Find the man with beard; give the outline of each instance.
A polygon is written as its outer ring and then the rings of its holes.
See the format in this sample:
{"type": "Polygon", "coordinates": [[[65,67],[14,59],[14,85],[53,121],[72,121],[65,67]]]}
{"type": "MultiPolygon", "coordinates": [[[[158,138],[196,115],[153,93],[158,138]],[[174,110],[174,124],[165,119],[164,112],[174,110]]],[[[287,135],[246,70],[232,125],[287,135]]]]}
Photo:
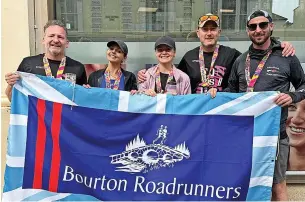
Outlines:
{"type": "Polygon", "coordinates": [[[287,119],[288,109],[288,105],[299,102],[305,98],[305,75],[297,56],[283,57],[281,53],[282,51],[281,45],[276,41],[270,38],[274,27],[271,16],[265,11],[259,10],[252,13],[247,20],[247,33],[252,42],[248,51],[239,56],[233,66],[229,79],[228,89],[224,91],[237,92],[248,92],[271,91],[280,91],[279,95],[275,98],[274,102],[282,108],[279,139],[279,143],[275,165],[272,192],[272,200],[288,200],[285,176],[287,168],[288,152],[289,150],[285,124],[287,119]],[[295,92],[289,92],[290,87],[290,83],[292,83],[296,90],[295,92]]]}
{"type": "MultiPolygon", "coordinates": [[[[63,23],[59,21],[55,20],[50,20],[44,27],[44,33],[43,44],[45,48],[45,53],[34,56],[27,57],[23,59],[17,70],[18,71],[52,77],[59,79],[65,79],[76,83],[77,84],[82,85],[87,83],[87,78],[85,70],[84,65],[77,61],[70,58],[65,55],[65,49],[68,48],[69,42],[67,38],[67,30],[63,23]],[[70,77],[68,76],[73,75],[70,77]]],[[[5,75],[5,78],[8,85],[5,92],[9,100],[11,100],[12,90],[14,84],[19,80],[20,76],[16,72],[12,72],[5,75]]]]}
{"type": "MultiPolygon", "coordinates": [[[[198,21],[197,37],[199,38],[201,45],[189,51],[185,54],[177,67],[179,69],[186,73],[190,78],[192,93],[196,93],[199,94],[208,92],[211,94],[212,98],[216,96],[217,91],[221,91],[227,87],[231,69],[236,59],[241,53],[235,49],[218,44],[218,40],[221,32],[219,16],[209,13],[200,17],[198,21]]],[[[294,54],[294,50],[290,43],[284,42],[281,45],[286,48],[283,51],[283,55],[288,56],[294,54]]],[[[142,70],[138,72],[138,79],[140,83],[146,80],[145,73],[146,70],[142,70]]]]}

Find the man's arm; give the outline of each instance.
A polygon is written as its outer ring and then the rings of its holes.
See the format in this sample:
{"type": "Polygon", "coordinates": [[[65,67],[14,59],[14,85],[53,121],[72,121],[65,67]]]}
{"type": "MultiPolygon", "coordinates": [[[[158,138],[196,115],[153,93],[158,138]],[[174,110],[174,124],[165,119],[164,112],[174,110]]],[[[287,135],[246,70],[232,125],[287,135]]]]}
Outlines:
{"type": "Polygon", "coordinates": [[[239,64],[239,60],[237,59],[234,63],[232,67],[228,82],[228,87],[222,91],[225,92],[229,92],[238,93],[239,91],[239,78],[237,69],[238,69],[239,64]]]}
{"type": "Polygon", "coordinates": [[[185,73],[187,74],[187,65],[185,59],[185,55],[184,55],[181,60],[177,67],[179,69],[185,73]]]}
{"type": "MultiPolygon", "coordinates": [[[[5,75],[5,79],[7,83],[8,84],[6,88],[5,93],[9,100],[10,101],[11,101],[13,85],[17,82],[20,78],[19,74],[15,72],[10,72],[5,75]]],[[[24,58],[18,67],[17,71],[25,72],[29,72],[29,70],[28,70],[30,65],[25,58],[24,58]]]]}
{"type": "Polygon", "coordinates": [[[148,82],[149,82],[148,79],[149,79],[149,75],[147,71],[146,72],[144,75],[146,79],[144,82],[138,84],[138,89],[140,92],[144,92],[149,89],[148,82]]]}
{"type": "Polygon", "coordinates": [[[282,42],[277,40],[276,38],[272,37],[271,36],[271,40],[275,43],[276,43],[280,44],[282,49],[283,49],[282,51],[282,55],[285,57],[294,56],[296,51],[295,50],[295,49],[291,43],[286,41],[284,41],[282,42]]]}
{"type": "Polygon", "coordinates": [[[81,85],[87,84],[87,77],[85,69],[85,66],[83,65],[81,65],[81,69],[83,72],[82,73],[78,84],[81,85]]]}
{"type": "Polygon", "coordinates": [[[287,93],[292,97],[292,102],[295,103],[300,102],[300,101],[305,99],[305,75],[302,67],[300,63],[300,62],[296,56],[293,56],[292,58],[290,72],[291,70],[291,82],[295,88],[295,92],[291,92],[287,93]]]}
{"type": "Polygon", "coordinates": [[[10,85],[7,85],[5,92],[6,95],[9,101],[11,101],[12,93],[12,88],[14,88],[10,85]]]}

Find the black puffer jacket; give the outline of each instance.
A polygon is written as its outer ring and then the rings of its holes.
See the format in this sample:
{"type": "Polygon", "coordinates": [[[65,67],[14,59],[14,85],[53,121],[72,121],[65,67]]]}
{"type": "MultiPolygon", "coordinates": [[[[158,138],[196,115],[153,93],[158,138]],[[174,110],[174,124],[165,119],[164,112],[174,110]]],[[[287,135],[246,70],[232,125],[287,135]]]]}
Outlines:
{"type": "MultiPolygon", "coordinates": [[[[134,74],[130,72],[123,69],[121,69],[122,73],[124,77],[124,90],[127,91],[136,90],[138,89],[137,84],[136,78],[134,74]]],[[[90,74],[88,81],[88,84],[92,87],[100,87],[101,85],[101,83],[100,83],[104,77],[105,69],[100,69],[102,70],[98,70],[90,74]]]]}

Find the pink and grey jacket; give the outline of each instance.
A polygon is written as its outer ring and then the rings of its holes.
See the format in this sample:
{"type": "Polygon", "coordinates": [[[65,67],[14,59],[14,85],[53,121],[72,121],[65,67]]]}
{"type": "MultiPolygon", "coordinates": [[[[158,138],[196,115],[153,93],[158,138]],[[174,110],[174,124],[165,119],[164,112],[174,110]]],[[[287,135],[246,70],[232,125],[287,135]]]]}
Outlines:
{"type": "MultiPolygon", "coordinates": [[[[191,91],[190,80],[187,74],[178,69],[173,65],[173,71],[174,77],[176,81],[176,87],[177,93],[178,95],[182,95],[191,94],[191,91]]],[[[155,66],[148,69],[145,74],[146,76],[146,81],[140,84],[139,85],[139,91],[142,91],[150,89],[155,89],[155,86],[157,66],[155,66]]]]}

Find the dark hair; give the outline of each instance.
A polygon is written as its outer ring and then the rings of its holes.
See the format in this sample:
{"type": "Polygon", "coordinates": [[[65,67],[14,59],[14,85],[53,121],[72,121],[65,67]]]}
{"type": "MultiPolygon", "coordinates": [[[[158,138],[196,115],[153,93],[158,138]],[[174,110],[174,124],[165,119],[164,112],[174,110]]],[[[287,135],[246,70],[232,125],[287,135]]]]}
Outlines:
{"type": "Polygon", "coordinates": [[[46,30],[46,29],[51,26],[56,26],[54,25],[62,27],[65,31],[67,36],[68,34],[68,33],[67,29],[64,24],[65,23],[60,22],[62,21],[56,20],[51,20],[47,22],[44,27],[44,34],[46,30]]]}

